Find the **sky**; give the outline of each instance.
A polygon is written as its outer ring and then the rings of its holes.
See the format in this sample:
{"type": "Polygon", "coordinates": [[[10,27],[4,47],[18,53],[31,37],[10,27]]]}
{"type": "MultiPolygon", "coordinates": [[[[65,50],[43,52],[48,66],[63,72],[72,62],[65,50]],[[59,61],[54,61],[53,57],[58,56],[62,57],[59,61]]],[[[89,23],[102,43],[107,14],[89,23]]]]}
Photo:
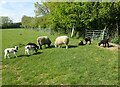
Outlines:
{"type": "Polygon", "coordinates": [[[35,16],[34,9],[35,11],[34,3],[36,2],[40,2],[40,0],[0,0],[0,16],[6,16],[11,17],[9,18],[13,20],[13,22],[21,22],[21,19],[24,15],[34,17],[35,16]]]}

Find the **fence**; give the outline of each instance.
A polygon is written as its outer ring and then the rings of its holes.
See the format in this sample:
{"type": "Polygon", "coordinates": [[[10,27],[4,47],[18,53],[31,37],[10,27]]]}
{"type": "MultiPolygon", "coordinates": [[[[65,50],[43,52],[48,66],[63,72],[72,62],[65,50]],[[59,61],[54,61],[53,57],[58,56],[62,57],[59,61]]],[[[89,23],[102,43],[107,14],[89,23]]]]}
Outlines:
{"type": "Polygon", "coordinates": [[[85,36],[88,37],[89,37],[93,40],[102,40],[107,37],[107,32],[106,28],[103,30],[87,30],[86,28],[86,32],[85,36]]]}

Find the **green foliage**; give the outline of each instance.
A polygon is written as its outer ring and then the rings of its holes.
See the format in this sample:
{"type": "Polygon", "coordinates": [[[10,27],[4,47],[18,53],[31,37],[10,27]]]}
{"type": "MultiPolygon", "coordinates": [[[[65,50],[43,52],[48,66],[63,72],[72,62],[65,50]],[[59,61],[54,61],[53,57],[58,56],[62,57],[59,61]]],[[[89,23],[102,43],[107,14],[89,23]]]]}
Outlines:
{"type": "Polygon", "coordinates": [[[37,16],[41,15],[45,15],[49,13],[49,10],[44,3],[39,4],[37,1],[34,5],[36,9],[34,11],[36,15],[37,16]]]}
{"type": "Polygon", "coordinates": [[[75,3],[69,2],[63,2],[65,3],[61,2],[59,3],[55,2],[51,2],[53,3],[48,3],[46,4],[50,10],[50,16],[49,16],[51,19],[51,25],[52,23],[51,27],[55,30],[59,32],[63,31],[64,32],[68,32],[66,33],[70,32],[73,27],[74,26],[77,31],[85,32],[84,31],[84,29],[88,28],[93,29],[103,29],[106,25],[109,30],[109,32],[113,30],[115,32],[116,30],[115,25],[116,27],[115,23],[116,25],[120,19],[118,14],[120,14],[119,12],[120,12],[119,10],[120,6],[120,2],[116,3],[112,2],[108,3],[108,2],[101,3],[97,2],[90,2],[92,3],[86,2],[73,2],[75,3]],[[112,27],[113,26],[115,27],[112,27]]]}
{"type": "Polygon", "coordinates": [[[55,38],[59,35],[51,35],[45,32],[38,32],[38,31],[19,29],[21,30],[15,30],[11,29],[13,30],[2,30],[2,45],[3,43],[2,49],[2,53],[4,56],[4,52],[3,52],[5,48],[10,47],[17,45],[19,46],[18,57],[18,58],[4,59],[2,61],[2,85],[62,85],[74,85],[78,84],[83,85],[117,85],[118,83],[118,53],[116,50],[112,51],[108,50],[104,48],[100,48],[98,47],[96,42],[92,42],[92,44],[90,45],[81,46],[77,46],[78,42],[78,39],[76,39],[70,38],[70,42],[69,47],[68,49],[62,48],[53,48],[55,47],[49,48],[43,48],[42,50],[38,50],[38,53],[30,56],[26,56],[24,53],[24,47],[28,42],[32,42],[36,43],[36,38],[40,35],[45,35],[49,36],[51,40],[53,46],[55,38]],[[22,45],[19,44],[24,44],[22,45]]]}
{"type": "Polygon", "coordinates": [[[120,12],[120,2],[117,3],[113,2],[101,2],[103,3],[97,2],[46,2],[40,3],[36,2],[35,5],[35,11],[36,17],[31,17],[23,16],[22,21],[22,23],[23,27],[36,28],[36,27],[47,28],[45,27],[50,28],[55,31],[61,33],[65,33],[70,34],[72,30],[73,26],[74,27],[76,32],[80,32],[81,34],[85,34],[85,29],[102,30],[103,30],[106,25],[108,32],[109,37],[110,35],[115,36],[115,33],[119,30],[120,26],[119,27],[120,16],[119,18],[120,12]]]}
{"type": "Polygon", "coordinates": [[[12,23],[12,20],[7,16],[1,16],[0,19],[0,25],[5,24],[12,23]]]}
{"type": "Polygon", "coordinates": [[[114,37],[116,38],[112,39],[112,42],[118,44],[120,44],[120,38],[118,37],[114,37]]]}
{"type": "Polygon", "coordinates": [[[11,19],[7,16],[1,16],[0,19],[0,28],[4,29],[5,28],[20,28],[21,23],[13,23],[11,19]]]}

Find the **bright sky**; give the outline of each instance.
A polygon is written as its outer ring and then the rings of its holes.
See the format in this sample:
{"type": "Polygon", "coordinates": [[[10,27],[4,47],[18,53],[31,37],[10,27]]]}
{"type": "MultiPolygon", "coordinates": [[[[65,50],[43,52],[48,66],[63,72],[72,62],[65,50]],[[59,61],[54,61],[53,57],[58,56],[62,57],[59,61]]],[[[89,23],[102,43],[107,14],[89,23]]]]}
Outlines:
{"type": "Polygon", "coordinates": [[[33,17],[35,16],[34,10],[35,8],[34,7],[34,3],[38,1],[39,2],[41,1],[39,0],[0,0],[0,16],[9,16],[13,21],[14,22],[20,22],[22,17],[24,16],[22,15],[25,15],[33,17]]]}

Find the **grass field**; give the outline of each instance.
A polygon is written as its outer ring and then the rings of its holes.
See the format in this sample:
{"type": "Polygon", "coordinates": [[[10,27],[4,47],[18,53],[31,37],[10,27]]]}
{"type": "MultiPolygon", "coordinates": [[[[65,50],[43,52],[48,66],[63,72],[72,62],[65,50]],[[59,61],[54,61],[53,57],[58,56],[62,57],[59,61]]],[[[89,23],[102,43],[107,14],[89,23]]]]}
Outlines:
{"type": "MultiPolygon", "coordinates": [[[[118,52],[105,49],[106,48],[100,48],[98,47],[96,42],[92,42],[92,45],[78,46],[77,45],[79,40],[74,38],[70,38],[69,49],[61,48],[56,48],[52,47],[50,48],[46,48],[46,50],[43,46],[43,49],[38,51],[38,53],[30,56],[26,56],[24,53],[24,45],[25,45],[29,42],[35,42],[36,44],[36,38],[41,35],[48,35],[53,43],[54,41],[57,36],[58,35],[50,35],[49,33],[41,32],[30,30],[19,29],[17,30],[3,30],[2,33],[2,49],[3,49],[17,45],[20,47],[18,53],[18,58],[4,59],[2,61],[3,68],[2,75],[2,84],[5,85],[61,85],[59,84],[70,85],[76,84],[83,85],[117,85],[118,81],[118,52]]],[[[3,50],[2,50],[2,54],[4,55],[3,50]]]]}

